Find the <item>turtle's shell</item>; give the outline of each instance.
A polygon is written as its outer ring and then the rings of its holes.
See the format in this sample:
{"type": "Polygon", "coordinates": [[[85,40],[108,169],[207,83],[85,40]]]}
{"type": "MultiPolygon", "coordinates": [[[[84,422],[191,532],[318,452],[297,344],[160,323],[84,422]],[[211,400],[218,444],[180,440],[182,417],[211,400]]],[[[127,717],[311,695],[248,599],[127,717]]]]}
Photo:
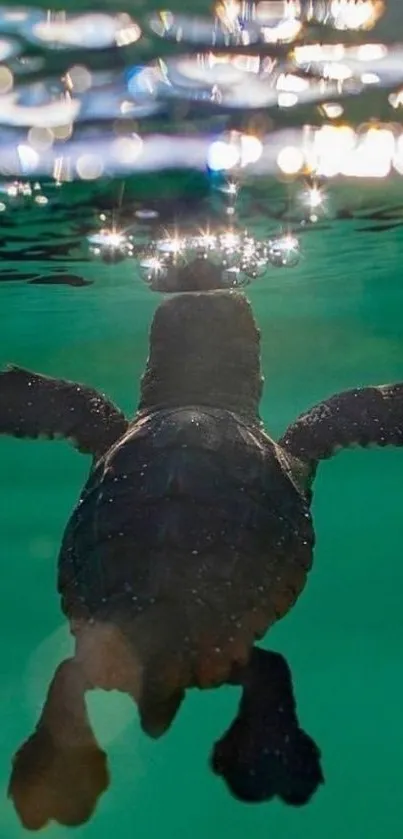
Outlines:
{"type": "Polygon", "coordinates": [[[95,618],[126,627],[141,659],[177,660],[182,684],[207,686],[225,681],[232,662],[245,660],[255,638],[263,635],[269,625],[288,611],[303,587],[311,561],[313,538],[308,499],[293,478],[293,465],[288,457],[256,424],[249,426],[230,412],[218,409],[190,407],[157,411],[134,422],[125,436],[95,465],[66,530],[59,561],[59,586],[64,612],[74,621],[95,618]]]}

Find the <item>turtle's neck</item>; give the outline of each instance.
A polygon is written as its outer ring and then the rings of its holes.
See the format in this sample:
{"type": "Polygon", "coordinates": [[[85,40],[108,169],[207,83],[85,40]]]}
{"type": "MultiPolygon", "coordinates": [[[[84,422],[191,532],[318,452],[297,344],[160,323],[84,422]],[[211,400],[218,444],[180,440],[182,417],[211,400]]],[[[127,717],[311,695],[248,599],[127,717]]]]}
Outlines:
{"type": "Polygon", "coordinates": [[[192,405],[211,406],[236,412],[249,421],[257,422],[262,388],[262,379],[260,367],[260,338],[250,305],[243,293],[230,291],[184,293],[165,300],[157,309],[151,326],[149,355],[145,371],[142,378],[139,411],[148,411],[158,408],[192,405]]]}

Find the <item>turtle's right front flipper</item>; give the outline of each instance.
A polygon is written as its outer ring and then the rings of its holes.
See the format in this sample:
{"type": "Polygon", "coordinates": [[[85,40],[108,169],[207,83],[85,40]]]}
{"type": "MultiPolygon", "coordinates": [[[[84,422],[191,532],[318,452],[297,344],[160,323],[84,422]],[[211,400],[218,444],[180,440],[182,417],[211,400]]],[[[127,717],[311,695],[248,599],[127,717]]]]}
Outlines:
{"type": "Polygon", "coordinates": [[[319,461],[332,457],[337,451],[354,446],[366,447],[372,445],[383,447],[390,446],[403,447],[403,381],[399,383],[350,389],[336,394],[312,407],[309,411],[299,416],[287,429],[278,442],[282,447],[302,461],[310,463],[314,472],[319,461]]]}
{"type": "Polygon", "coordinates": [[[18,437],[34,438],[41,437],[68,439],[82,453],[100,456],[127,431],[128,422],[122,412],[105,397],[90,387],[65,380],[45,376],[12,366],[0,374],[0,433],[18,437]]]}
{"type": "Polygon", "coordinates": [[[233,795],[243,802],[256,803],[271,800],[275,795],[289,805],[300,806],[307,803],[324,780],[320,760],[320,752],[312,738],[303,731],[298,720],[290,670],[284,658],[279,654],[255,648],[247,665],[236,670],[230,683],[243,685],[243,692],[237,716],[231,726],[215,745],[211,761],[214,772],[224,778],[233,795]]]}

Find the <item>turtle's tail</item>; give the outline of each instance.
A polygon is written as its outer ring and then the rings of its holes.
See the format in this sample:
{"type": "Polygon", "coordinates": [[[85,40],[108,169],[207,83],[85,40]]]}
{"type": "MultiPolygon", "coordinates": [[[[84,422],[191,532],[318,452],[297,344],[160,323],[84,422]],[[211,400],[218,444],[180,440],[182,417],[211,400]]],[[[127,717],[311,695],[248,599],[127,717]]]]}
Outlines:
{"type": "Polygon", "coordinates": [[[185,696],[186,690],[191,687],[206,688],[214,687],[226,682],[231,670],[233,661],[246,661],[253,642],[255,625],[251,622],[251,627],[232,628],[232,636],[228,638],[226,622],[220,627],[213,610],[193,607],[190,615],[179,601],[167,599],[148,605],[143,612],[133,617],[129,611],[126,622],[121,614],[113,618],[114,623],[121,623],[121,629],[129,645],[132,660],[138,663],[136,677],[128,690],[137,704],[142,728],[153,739],[162,736],[171,725],[185,696]]]}
{"type": "Polygon", "coordinates": [[[179,710],[181,704],[185,696],[185,690],[180,688],[173,689],[170,693],[163,691],[154,689],[153,680],[147,680],[144,684],[144,689],[138,698],[137,703],[141,726],[144,732],[149,736],[153,738],[158,738],[165,734],[173,722],[179,710]]]}
{"type": "Polygon", "coordinates": [[[329,458],[342,449],[354,446],[366,447],[371,445],[382,446],[403,446],[403,383],[361,388],[344,391],[318,404],[290,425],[278,443],[295,456],[311,463],[314,471],[316,462],[329,458]]]}

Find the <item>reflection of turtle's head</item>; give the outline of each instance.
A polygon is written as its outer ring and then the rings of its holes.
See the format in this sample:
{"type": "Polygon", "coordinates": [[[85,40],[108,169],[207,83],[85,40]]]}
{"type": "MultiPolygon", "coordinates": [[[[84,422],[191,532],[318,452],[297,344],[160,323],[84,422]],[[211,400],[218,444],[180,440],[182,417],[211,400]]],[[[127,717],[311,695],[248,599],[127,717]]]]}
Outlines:
{"type": "Polygon", "coordinates": [[[150,345],[147,366],[142,379],[139,409],[144,410],[174,406],[195,405],[209,405],[234,411],[256,421],[262,389],[262,379],[260,369],[260,344],[259,333],[248,301],[242,293],[230,291],[184,293],[165,300],[156,311],[150,331],[150,345]]]}

